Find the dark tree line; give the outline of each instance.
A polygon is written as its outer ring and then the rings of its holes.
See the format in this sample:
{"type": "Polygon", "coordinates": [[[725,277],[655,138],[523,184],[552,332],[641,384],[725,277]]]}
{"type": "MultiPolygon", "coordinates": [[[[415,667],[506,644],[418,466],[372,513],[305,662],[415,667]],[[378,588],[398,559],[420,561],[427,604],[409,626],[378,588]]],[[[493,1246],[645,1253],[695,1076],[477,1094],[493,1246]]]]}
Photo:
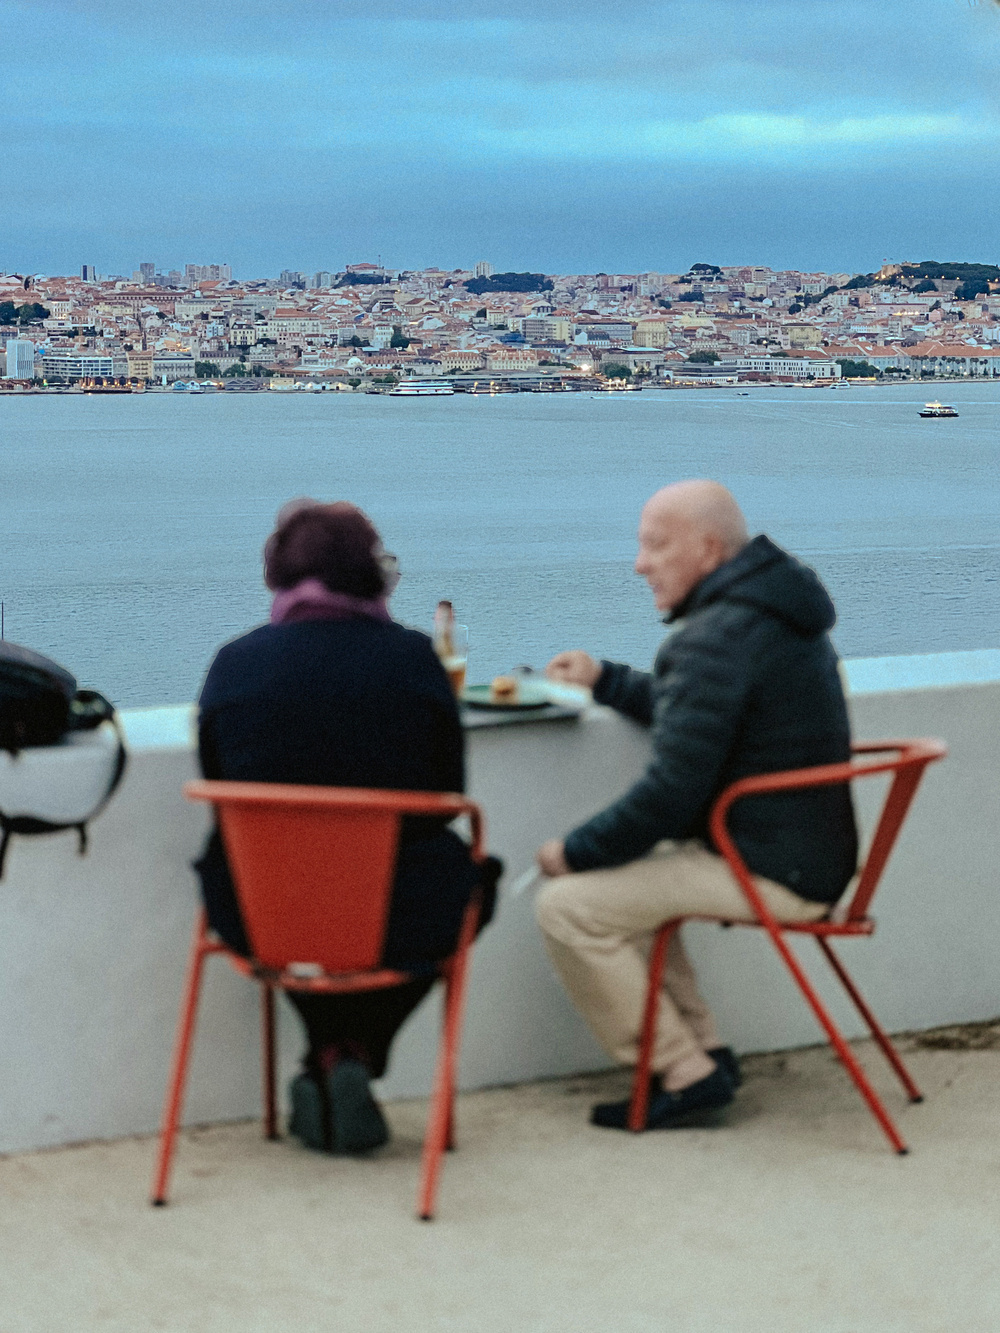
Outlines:
{"type": "Polygon", "coordinates": [[[537,292],[553,290],[553,282],[543,274],[526,272],[522,273],[507,272],[486,277],[470,279],[464,285],[469,291],[477,295],[493,292],[537,292]]]}
{"type": "Polygon", "coordinates": [[[38,302],[27,303],[17,308],[11,300],[0,303],[0,324],[11,325],[18,323],[22,325],[40,321],[49,317],[51,311],[38,302]]]}

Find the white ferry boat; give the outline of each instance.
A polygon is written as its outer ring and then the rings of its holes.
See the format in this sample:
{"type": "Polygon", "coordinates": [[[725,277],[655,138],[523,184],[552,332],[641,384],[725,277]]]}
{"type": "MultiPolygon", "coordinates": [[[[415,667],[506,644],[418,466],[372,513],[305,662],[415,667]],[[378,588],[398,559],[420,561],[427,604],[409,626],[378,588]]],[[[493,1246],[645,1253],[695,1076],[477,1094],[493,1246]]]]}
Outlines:
{"type": "Polygon", "coordinates": [[[920,411],[919,415],[923,418],[958,417],[959,415],[953,406],[943,404],[938,401],[925,403],[924,409],[920,411]]]}
{"type": "Polygon", "coordinates": [[[389,396],[450,396],[455,394],[454,386],[450,382],[442,380],[412,380],[402,382],[390,391],[389,396]]]}

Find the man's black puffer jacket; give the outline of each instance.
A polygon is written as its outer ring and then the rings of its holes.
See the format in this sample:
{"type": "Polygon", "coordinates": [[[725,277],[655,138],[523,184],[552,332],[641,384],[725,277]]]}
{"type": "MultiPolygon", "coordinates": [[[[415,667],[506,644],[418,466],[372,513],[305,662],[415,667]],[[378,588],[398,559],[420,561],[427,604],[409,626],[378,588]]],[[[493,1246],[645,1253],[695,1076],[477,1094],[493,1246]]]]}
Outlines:
{"type": "MultiPolygon", "coordinates": [[[[833,604],[815,573],[760,535],[703,580],[671,617],[677,626],[658,651],[652,675],[605,661],[594,699],[651,726],[654,757],[644,776],[618,800],[572,832],[565,841],[565,857],[574,870],[620,865],[647,854],[659,840],[700,838],[708,843],[708,818],[714,799],[730,783],[745,776],[847,760],[850,754],[849,725],[836,654],[826,633],[836,621],[833,604]]],[[[813,901],[836,902],[857,867],[857,834],[848,786],[747,797],[732,807],[728,825],[749,868],[813,901]]]]}

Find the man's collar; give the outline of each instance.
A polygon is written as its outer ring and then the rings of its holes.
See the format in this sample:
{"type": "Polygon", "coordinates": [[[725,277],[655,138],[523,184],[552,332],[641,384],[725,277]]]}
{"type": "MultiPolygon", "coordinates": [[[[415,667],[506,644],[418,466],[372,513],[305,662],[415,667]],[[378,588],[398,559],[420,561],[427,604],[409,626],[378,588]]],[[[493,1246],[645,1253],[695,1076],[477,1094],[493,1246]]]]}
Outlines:
{"type": "Polygon", "coordinates": [[[768,564],[781,553],[765,534],[760,534],[743,546],[737,554],[718,566],[695,585],[681,603],[664,618],[664,623],[672,625],[698,607],[710,601],[730,585],[754,570],[768,564]]]}

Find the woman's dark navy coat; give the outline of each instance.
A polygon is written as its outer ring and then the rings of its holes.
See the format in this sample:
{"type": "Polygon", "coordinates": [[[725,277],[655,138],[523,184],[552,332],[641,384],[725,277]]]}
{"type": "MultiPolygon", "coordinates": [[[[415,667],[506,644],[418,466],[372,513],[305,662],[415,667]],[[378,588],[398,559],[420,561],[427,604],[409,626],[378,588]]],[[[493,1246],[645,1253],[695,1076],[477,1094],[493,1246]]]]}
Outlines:
{"type": "MultiPolygon", "coordinates": [[[[457,792],[464,790],[463,738],[454,694],[427,636],[393,622],[357,618],[339,621],[317,620],[260,627],[222,647],[212,663],[200,699],[199,745],[202,770],[207,778],[338,786],[457,792]]],[[[438,819],[412,818],[404,822],[383,962],[390,967],[411,968],[446,957],[453,949],[465,906],[478,877],[464,842],[438,819]]],[[[197,865],[211,927],[235,950],[250,953],[219,835],[215,831],[197,865]]]]}

